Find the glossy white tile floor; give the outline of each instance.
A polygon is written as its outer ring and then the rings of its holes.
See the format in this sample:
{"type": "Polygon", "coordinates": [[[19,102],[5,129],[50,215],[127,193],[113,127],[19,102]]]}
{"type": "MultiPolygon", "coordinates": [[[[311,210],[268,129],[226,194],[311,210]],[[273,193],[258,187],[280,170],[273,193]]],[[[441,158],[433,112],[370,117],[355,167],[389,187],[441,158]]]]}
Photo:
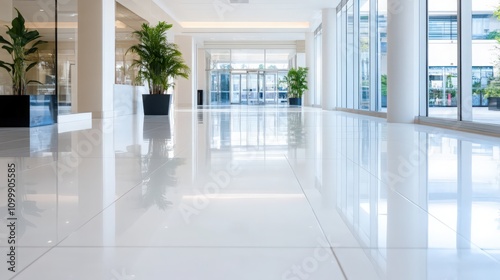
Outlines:
{"type": "Polygon", "coordinates": [[[124,117],[113,120],[74,124],[75,131],[69,133],[67,124],[59,134],[57,126],[28,129],[0,129],[0,247],[1,259],[6,260],[8,251],[7,163],[17,164],[16,239],[16,273],[9,272],[6,261],[0,262],[0,279],[116,279],[234,280],[361,279],[500,279],[500,139],[413,125],[389,124],[381,119],[309,108],[297,109],[242,106],[229,109],[177,110],[169,117],[124,117]]]}

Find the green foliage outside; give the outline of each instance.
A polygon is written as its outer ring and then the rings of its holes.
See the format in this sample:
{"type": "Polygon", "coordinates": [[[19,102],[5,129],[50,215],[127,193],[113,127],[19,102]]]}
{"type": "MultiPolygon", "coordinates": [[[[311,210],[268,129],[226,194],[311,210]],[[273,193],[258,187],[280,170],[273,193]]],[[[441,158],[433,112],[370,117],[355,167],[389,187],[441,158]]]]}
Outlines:
{"type": "Polygon", "coordinates": [[[381,92],[382,96],[387,96],[387,74],[383,74],[382,76],[381,74],[381,92]]]}
{"type": "MultiPolygon", "coordinates": [[[[500,79],[499,77],[495,77],[489,81],[488,85],[485,89],[484,91],[485,93],[485,97],[489,98],[490,97],[500,97],[500,79]]],[[[489,36],[495,36],[491,39],[495,39],[500,45],[500,32],[498,31],[492,31],[494,32],[490,32],[489,36]]],[[[500,20],[500,7],[499,5],[495,11],[494,11],[493,15],[499,20],[500,20]]]]}
{"type": "Polygon", "coordinates": [[[139,41],[139,43],[129,48],[127,52],[131,52],[137,54],[139,58],[133,60],[132,67],[138,67],[139,71],[136,80],[136,84],[142,84],[147,80],[151,94],[164,94],[169,88],[174,87],[174,83],[169,81],[178,77],[189,79],[190,69],[185,63],[181,53],[176,44],[168,42],[166,32],[174,25],[164,22],[159,22],[155,27],[145,23],[141,25],[141,29],[132,33],[139,41]]]}
{"type": "Polygon", "coordinates": [[[31,80],[27,81],[26,76],[27,72],[39,63],[38,55],[38,46],[47,42],[39,39],[41,37],[38,31],[26,29],[24,18],[16,8],[17,16],[11,21],[11,27],[7,26],[7,34],[10,38],[10,41],[1,36],[0,37],[0,44],[2,44],[2,48],[9,53],[12,62],[0,61],[0,67],[6,70],[11,77],[14,95],[25,95],[26,91],[27,85],[33,83],[42,84],[35,80],[31,80]]]}
{"type": "Polygon", "coordinates": [[[500,97],[500,79],[498,78],[496,78],[491,80],[485,90],[485,97],[489,98],[490,97],[500,97]]]}

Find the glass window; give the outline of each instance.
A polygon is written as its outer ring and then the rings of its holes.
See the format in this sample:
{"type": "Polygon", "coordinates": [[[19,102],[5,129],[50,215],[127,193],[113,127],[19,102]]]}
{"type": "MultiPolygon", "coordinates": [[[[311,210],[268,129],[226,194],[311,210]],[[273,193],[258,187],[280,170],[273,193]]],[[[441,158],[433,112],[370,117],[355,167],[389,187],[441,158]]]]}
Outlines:
{"type": "Polygon", "coordinates": [[[277,69],[282,70],[288,70],[289,68],[289,58],[294,54],[294,50],[288,49],[268,49],[267,48],[265,57],[266,69],[275,70],[277,69]]]}
{"type": "Polygon", "coordinates": [[[342,60],[341,64],[342,64],[341,78],[342,82],[341,101],[341,108],[347,108],[347,91],[348,93],[347,84],[347,80],[350,75],[352,80],[352,73],[348,73],[347,68],[347,58],[348,54],[347,49],[347,7],[343,5],[342,10],[342,30],[341,34],[342,50],[342,60]]]}
{"type": "Polygon", "coordinates": [[[361,0],[360,3],[359,28],[359,77],[360,81],[359,94],[359,109],[364,110],[370,110],[370,42],[370,0],[361,0]]]}
{"type": "Polygon", "coordinates": [[[457,0],[428,0],[428,7],[429,20],[428,41],[428,111],[430,117],[453,119],[457,119],[458,114],[457,107],[458,95],[457,97],[458,81],[457,69],[458,59],[458,48],[456,38],[457,26],[456,22],[458,5],[457,0]],[[438,32],[449,40],[443,41],[441,37],[437,36],[438,32]],[[440,28],[436,27],[437,22],[440,22],[440,28]]]}
{"type": "Polygon", "coordinates": [[[343,59],[343,50],[342,46],[343,46],[342,40],[343,36],[341,35],[342,33],[342,10],[338,8],[337,11],[337,35],[336,33],[337,44],[336,48],[337,54],[337,93],[336,98],[337,98],[336,102],[338,107],[341,107],[342,101],[342,84],[343,84],[342,80],[344,75],[343,74],[342,69],[343,63],[342,65],[343,59]]]}
{"type": "Polygon", "coordinates": [[[355,52],[354,40],[355,36],[354,16],[354,6],[352,0],[347,3],[347,66],[347,72],[346,70],[347,78],[347,104],[346,108],[354,109],[354,96],[355,92],[354,81],[355,74],[354,73],[355,69],[354,64],[354,56],[357,50],[355,52]]]}
{"type": "Polygon", "coordinates": [[[231,69],[264,69],[265,59],[265,49],[233,49],[231,52],[231,69]]]}
{"type": "Polygon", "coordinates": [[[209,68],[212,69],[230,69],[231,67],[231,50],[227,49],[210,49],[212,50],[208,50],[210,59],[209,68]]]}
{"type": "Polygon", "coordinates": [[[500,51],[498,42],[500,26],[499,27],[500,20],[493,13],[500,8],[500,4],[496,0],[493,5],[485,6],[485,1],[477,0],[472,0],[472,41],[463,43],[471,47],[472,59],[472,93],[463,93],[466,94],[472,94],[472,120],[479,122],[493,124],[500,124],[500,71],[497,64],[500,58],[500,51]]]}
{"type": "Polygon", "coordinates": [[[377,43],[377,59],[378,79],[377,84],[378,110],[383,112],[387,112],[387,1],[383,0],[378,0],[377,21],[378,28],[377,34],[378,38],[377,43]]]}
{"type": "Polygon", "coordinates": [[[321,105],[322,82],[322,28],[321,26],[316,30],[315,35],[315,54],[314,52],[315,58],[315,66],[316,70],[315,77],[315,89],[314,104],[312,105],[321,105]]]}

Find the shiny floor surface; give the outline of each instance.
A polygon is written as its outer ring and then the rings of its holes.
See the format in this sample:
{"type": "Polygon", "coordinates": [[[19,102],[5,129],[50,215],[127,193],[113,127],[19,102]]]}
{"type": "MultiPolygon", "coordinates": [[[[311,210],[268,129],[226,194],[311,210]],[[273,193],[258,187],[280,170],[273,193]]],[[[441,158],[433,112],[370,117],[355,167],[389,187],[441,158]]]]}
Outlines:
{"type": "Polygon", "coordinates": [[[0,260],[0,279],[32,280],[37,279],[127,280],[132,279],[215,280],[440,279],[500,279],[500,139],[417,125],[388,124],[382,119],[309,108],[242,107],[174,111],[171,116],[122,117],[111,120],[76,123],[30,129],[0,129],[0,260]]]}

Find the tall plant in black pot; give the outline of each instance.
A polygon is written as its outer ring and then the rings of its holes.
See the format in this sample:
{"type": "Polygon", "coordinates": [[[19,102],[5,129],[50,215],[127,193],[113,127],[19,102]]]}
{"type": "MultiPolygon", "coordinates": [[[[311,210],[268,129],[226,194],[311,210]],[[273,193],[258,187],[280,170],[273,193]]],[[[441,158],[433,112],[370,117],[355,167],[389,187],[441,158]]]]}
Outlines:
{"type": "Polygon", "coordinates": [[[25,19],[17,9],[17,16],[11,21],[11,26],[7,26],[7,30],[8,40],[0,35],[0,40],[1,48],[9,54],[10,61],[0,61],[0,67],[7,71],[12,81],[12,85],[13,95],[5,95],[1,96],[0,109],[0,126],[35,126],[53,124],[56,120],[57,116],[56,95],[34,95],[28,96],[27,87],[30,84],[42,84],[38,81],[34,80],[27,80],[27,73],[39,63],[38,47],[47,41],[39,40],[41,36],[37,30],[27,30],[25,23],[25,19]]]}
{"type": "Polygon", "coordinates": [[[168,110],[170,103],[170,95],[166,95],[167,90],[175,85],[173,80],[179,77],[189,79],[190,69],[186,64],[176,44],[168,42],[166,32],[174,25],[163,22],[159,22],[155,27],[145,23],[141,25],[141,29],[133,32],[134,36],[138,39],[139,43],[130,47],[128,51],[136,54],[138,58],[134,59],[132,66],[139,69],[135,84],[144,84],[146,81],[149,88],[150,95],[143,95],[144,109],[145,114],[150,115],[168,115],[168,110]]]}
{"type": "Polygon", "coordinates": [[[288,87],[289,105],[298,105],[298,106],[302,105],[302,96],[307,89],[308,91],[307,77],[308,71],[308,67],[299,67],[290,69],[284,79],[288,87]]]}

